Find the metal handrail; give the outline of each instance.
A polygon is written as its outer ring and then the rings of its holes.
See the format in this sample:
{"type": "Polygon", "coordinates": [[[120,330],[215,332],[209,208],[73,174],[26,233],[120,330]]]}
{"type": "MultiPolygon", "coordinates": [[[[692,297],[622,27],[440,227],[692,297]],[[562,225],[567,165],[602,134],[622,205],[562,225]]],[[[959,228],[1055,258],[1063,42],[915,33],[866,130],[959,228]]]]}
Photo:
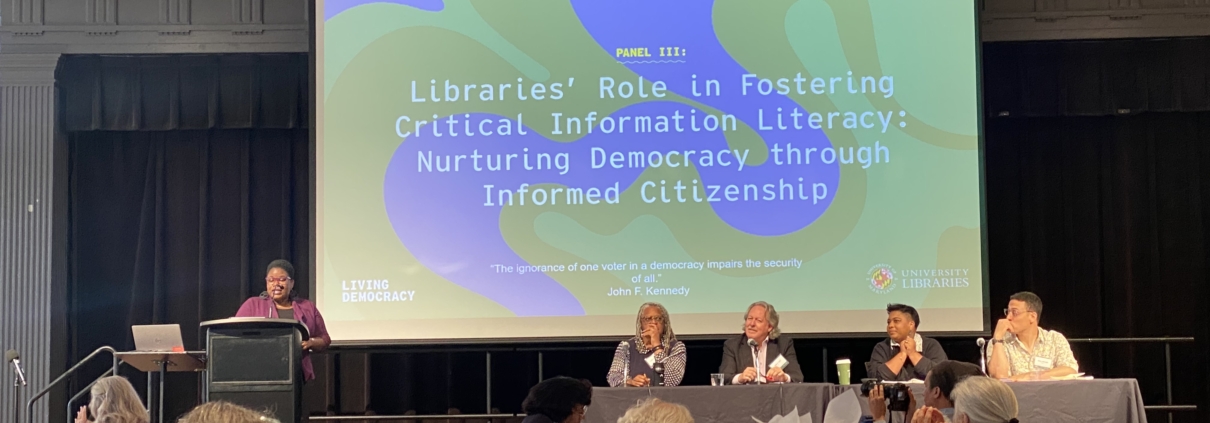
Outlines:
{"type": "Polygon", "coordinates": [[[112,360],[112,367],[110,371],[116,374],[119,366],[119,361],[116,355],[116,350],[109,346],[103,346],[98,348],[47,385],[47,386],[32,397],[27,403],[27,423],[34,423],[33,410],[35,402],[49,393],[51,389],[68,378],[72,374],[102,352],[107,352],[111,354],[112,360]]]}
{"type": "Polygon", "coordinates": [[[1068,341],[1072,343],[1164,343],[1165,352],[1166,405],[1145,405],[1144,410],[1167,412],[1169,423],[1173,422],[1173,412],[1186,411],[1197,411],[1198,407],[1194,405],[1173,405],[1173,399],[1171,353],[1171,344],[1195,342],[1195,337],[1126,337],[1122,338],[1069,338],[1068,341]]]}
{"type": "Polygon", "coordinates": [[[1151,406],[1144,406],[1144,409],[1148,411],[1166,411],[1170,413],[1174,411],[1197,411],[1198,407],[1195,405],[1155,405],[1151,406]]]}
{"type": "Polygon", "coordinates": [[[1195,342],[1196,338],[1192,337],[1127,337],[1123,338],[1069,338],[1068,342],[1085,343],[1144,343],[1153,342],[1172,343],[1195,342]]]}

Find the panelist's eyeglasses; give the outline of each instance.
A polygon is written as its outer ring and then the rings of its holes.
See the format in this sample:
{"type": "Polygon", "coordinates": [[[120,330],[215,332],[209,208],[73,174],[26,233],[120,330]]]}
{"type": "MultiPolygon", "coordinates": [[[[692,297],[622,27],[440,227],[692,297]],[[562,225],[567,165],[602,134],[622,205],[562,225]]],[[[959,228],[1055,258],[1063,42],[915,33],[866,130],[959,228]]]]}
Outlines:
{"type": "Polygon", "coordinates": [[[293,279],[289,277],[271,278],[267,277],[266,280],[268,282],[285,282],[293,279]]]}
{"type": "Polygon", "coordinates": [[[1022,314],[1029,312],[1031,312],[1031,310],[1017,310],[1006,308],[1002,311],[1004,311],[1004,315],[1007,317],[1015,317],[1022,314]]]}
{"type": "Polygon", "coordinates": [[[644,323],[651,323],[658,322],[662,321],[662,318],[658,317],[644,317],[640,320],[644,323]]]}

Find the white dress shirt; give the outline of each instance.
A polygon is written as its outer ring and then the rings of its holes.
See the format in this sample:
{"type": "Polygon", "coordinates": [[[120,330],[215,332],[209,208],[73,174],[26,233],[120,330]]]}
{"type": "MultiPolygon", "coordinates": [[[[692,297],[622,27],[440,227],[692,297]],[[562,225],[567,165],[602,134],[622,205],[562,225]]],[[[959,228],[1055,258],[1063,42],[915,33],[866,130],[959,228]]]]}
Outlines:
{"type": "MultiPolygon", "coordinates": [[[[768,337],[766,337],[752,353],[754,367],[757,372],[757,377],[755,381],[759,383],[767,383],[765,376],[767,365],[766,356],[767,351],[768,337]]],[[[733,377],[732,384],[741,384],[740,379],[742,375],[742,370],[733,377]]],[[[790,376],[783,373],[783,380],[776,382],[789,382],[790,376]]]]}

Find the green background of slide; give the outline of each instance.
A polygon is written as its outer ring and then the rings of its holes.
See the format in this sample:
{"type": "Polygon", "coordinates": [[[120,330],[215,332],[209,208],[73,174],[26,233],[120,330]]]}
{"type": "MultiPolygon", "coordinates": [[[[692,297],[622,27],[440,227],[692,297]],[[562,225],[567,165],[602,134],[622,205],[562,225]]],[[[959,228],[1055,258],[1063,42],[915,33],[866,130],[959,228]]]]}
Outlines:
{"type": "MultiPolygon", "coordinates": [[[[516,253],[531,263],[626,262],[799,258],[806,261],[802,268],[662,272],[660,287],[692,287],[690,297],[655,297],[677,313],[742,311],[752,299],[766,299],[784,310],[866,310],[897,301],[935,308],[982,307],[982,296],[977,73],[975,14],[973,1],[744,0],[715,2],[715,32],[728,52],[750,72],[769,77],[794,76],[894,75],[895,96],[841,94],[791,97],[809,111],[907,111],[906,127],[893,126],[889,131],[832,129],[825,131],[835,146],[873,146],[876,141],[891,148],[892,162],[868,168],[845,164],[832,208],[810,227],[782,237],[758,237],[730,229],[705,203],[652,208],[639,201],[637,189],[624,190],[622,204],[615,207],[508,207],[501,212],[500,229],[516,253]],[[870,290],[870,267],[885,263],[896,269],[969,268],[969,289],[895,289],[886,294],[870,290]]],[[[430,12],[390,3],[367,4],[346,11],[325,22],[323,43],[324,151],[324,244],[319,246],[324,265],[325,317],[342,320],[392,320],[461,317],[507,317],[513,314],[497,304],[446,280],[419,264],[397,239],[383,206],[382,181],[388,161],[401,142],[391,125],[399,115],[423,116],[481,112],[511,116],[524,112],[528,126],[552,139],[572,143],[576,136],[550,136],[550,112],[581,116],[592,110],[607,114],[634,103],[634,99],[596,100],[595,78],[638,79],[588,35],[567,3],[554,1],[447,0],[444,11],[430,12]],[[559,82],[575,76],[577,83],[566,99],[557,102],[411,103],[410,80],[427,87],[428,78],[439,75],[443,79],[488,83],[515,81],[559,82]],[[393,289],[415,290],[434,302],[341,304],[340,280],[364,278],[390,278],[393,289]]],[[[587,314],[632,314],[644,298],[604,297],[607,288],[629,286],[635,271],[551,274],[581,300],[587,314]]],[[[761,164],[770,156],[752,127],[727,134],[731,148],[753,148],[748,165],[761,164]]],[[[648,169],[638,180],[696,178],[695,169],[648,169]]],[[[719,113],[688,98],[670,96],[664,99],[719,113]]],[[[726,88],[739,87],[737,76],[726,88]]]]}

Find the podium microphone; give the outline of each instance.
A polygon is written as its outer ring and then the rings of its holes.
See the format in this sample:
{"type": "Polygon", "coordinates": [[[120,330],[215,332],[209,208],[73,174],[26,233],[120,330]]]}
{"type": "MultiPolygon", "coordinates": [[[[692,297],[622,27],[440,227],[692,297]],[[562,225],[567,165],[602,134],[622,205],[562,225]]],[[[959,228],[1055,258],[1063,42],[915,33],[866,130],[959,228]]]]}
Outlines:
{"type": "Polygon", "coordinates": [[[15,350],[11,349],[6,351],[5,356],[5,360],[13,365],[16,375],[16,379],[14,382],[14,386],[20,385],[21,386],[27,386],[26,378],[20,366],[19,353],[15,350]]]}
{"type": "Polygon", "coordinates": [[[987,374],[986,365],[986,340],[981,337],[976,340],[977,347],[979,347],[981,356],[980,360],[980,364],[982,372],[986,375],[987,374]]]}

